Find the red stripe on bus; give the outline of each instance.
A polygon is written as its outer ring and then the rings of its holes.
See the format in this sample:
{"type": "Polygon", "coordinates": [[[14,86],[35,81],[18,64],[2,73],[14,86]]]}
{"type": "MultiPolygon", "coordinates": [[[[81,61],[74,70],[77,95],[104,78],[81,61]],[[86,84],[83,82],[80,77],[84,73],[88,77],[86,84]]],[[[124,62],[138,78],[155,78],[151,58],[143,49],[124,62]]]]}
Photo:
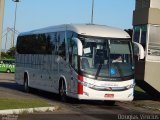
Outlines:
{"type": "MultiPolygon", "coordinates": [[[[78,94],[83,94],[83,86],[79,81],[78,83],[78,94]]],[[[81,81],[83,81],[83,76],[78,75],[78,80],[81,81]]]]}

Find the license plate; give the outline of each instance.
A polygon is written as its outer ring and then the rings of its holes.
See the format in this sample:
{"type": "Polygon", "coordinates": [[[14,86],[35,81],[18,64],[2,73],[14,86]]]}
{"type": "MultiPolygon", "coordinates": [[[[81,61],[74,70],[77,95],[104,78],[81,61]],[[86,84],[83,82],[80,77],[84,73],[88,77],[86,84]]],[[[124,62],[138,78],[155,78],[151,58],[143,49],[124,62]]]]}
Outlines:
{"type": "Polygon", "coordinates": [[[107,98],[114,98],[114,94],[105,94],[104,97],[107,98]]]}

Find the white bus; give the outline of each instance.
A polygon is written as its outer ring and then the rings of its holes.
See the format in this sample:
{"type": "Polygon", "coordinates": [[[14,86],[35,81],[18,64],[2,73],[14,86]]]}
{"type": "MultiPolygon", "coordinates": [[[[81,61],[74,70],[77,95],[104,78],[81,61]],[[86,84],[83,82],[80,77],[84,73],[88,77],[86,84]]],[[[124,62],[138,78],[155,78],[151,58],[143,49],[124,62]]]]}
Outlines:
{"type": "Polygon", "coordinates": [[[134,76],[134,70],[133,55],[132,42],[130,36],[124,31],[116,28],[105,26],[100,25],[80,24],[68,24],[66,25],[54,26],[23,33],[18,36],[16,48],[17,49],[16,58],[16,82],[24,86],[25,90],[28,92],[30,88],[34,88],[59,94],[64,101],[67,96],[74,98],[82,100],[92,100],[115,101],[129,101],[133,100],[135,83],[134,76]]]}

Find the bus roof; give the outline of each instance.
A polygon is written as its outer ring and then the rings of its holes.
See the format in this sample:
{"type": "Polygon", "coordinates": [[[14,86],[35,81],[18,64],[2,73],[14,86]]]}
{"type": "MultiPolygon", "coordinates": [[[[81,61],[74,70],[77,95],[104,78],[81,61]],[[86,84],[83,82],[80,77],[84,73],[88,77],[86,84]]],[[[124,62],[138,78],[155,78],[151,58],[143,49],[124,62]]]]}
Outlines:
{"type": "Polygon", "coordinates": [[[52,26],[45,28],[35,30],[27,32],[21,33],[19,36],[34,34],[38,34],[52,32],[63,31],[67,30],[75,32],[82,35],[93,36],[101,37],[118,38],[130,38],[129,34],[123,30],[122,30],[118,28],[111,27],[103,25],[87,24],[63,24],[65,25],[52,26]]]}

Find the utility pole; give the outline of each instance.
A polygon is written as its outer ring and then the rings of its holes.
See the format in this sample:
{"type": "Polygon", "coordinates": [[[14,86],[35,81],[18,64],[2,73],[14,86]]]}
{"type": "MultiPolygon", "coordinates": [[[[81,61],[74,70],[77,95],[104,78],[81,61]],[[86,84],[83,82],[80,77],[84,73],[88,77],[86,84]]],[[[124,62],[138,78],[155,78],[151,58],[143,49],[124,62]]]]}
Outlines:
{"type": "Polygon", "coordinates": [[[16,6],[15,7],[15,14],[14,18],[15,16],[14,21],[14,25],[13,30],[14,28],[13,35],[12,34],[13,38],[12,37],[13,41],[12,45],[13,43],[12,47],[14,47],[15,35],[16,28],[16,24],[17,12],[17,3],[21,1],[19,0],[13,0],[11,1],[15,2],[16,6]]]}
{"type": "Polygon", "coordinates": [[[93,24],[94,14],[94,0],[92,0],[92,9],[91,20],[91,24],[93,24]]]}
{"type": "Polygon", "coordinates": [[[1,58],[2,45],[2,34],[3,28],[3,24],[4,10],[4,0],[0,0],[0,60],[1,58]]]}

